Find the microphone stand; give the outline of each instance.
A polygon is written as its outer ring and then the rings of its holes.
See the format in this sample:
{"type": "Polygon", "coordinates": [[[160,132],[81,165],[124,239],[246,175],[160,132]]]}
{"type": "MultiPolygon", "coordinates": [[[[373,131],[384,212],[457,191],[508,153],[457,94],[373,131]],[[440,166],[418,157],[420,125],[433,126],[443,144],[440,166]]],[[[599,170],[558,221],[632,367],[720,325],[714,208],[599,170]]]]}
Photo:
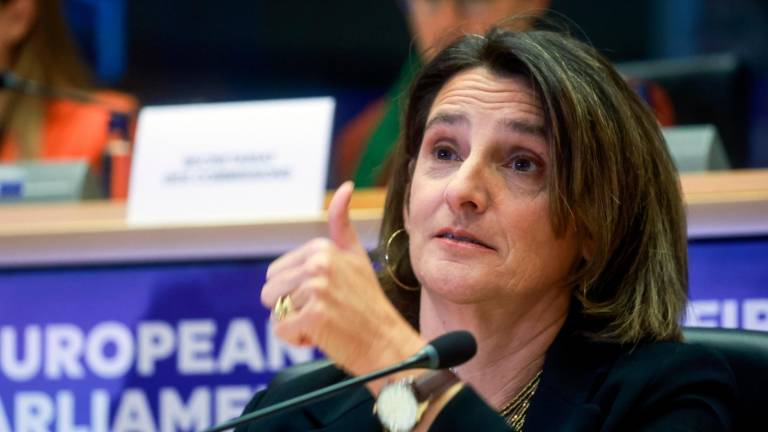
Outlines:
{"type": "Polygon", "coordinates": [[[5,89],[26,95],[38,97],[46,99],[62,99],[84,104],[93,104],[104,108],[114,113],[130,115],[130,113],[119,107],[117,107],[108,101],[103,100],[91,94],[87,91],[76,89],[51,87],[32,80],[21,77],[10,71],[0,71],[0,90],[5,89]]]}
{"type": "Polygon", "coordinates": [[[23,78],[11,72],[2,72],[0,75],[0,89],[6,89],[19,92],[25,94],[47,98],[68,99],[83,103],[91,103],[96,102],[89,93],[81,90],[52,88],[34,81],[23,78]]]}
{"type": "Polygon", "coordinates": [[[255,420],[264,418],[288,409],[302,405],[306,403],[325,399],[351,387],[371,381],[396,372],[422,366],[423,358],[415,356],[405,362],[376,371],[369,374],[358,376],[284,401],[269,406],[251,413],[228,421],[212,427],[202,432],[219,432],[245,424],[255,420]]]}
{"type": "Polygon", "coordinates": [[[217,425],[203,431],[204,432],[219,432],[232,428],[314,401],[322,400],[349,388],[394,373],[404,370],[418,368],[433,369],[444,369],[461,364],[473,357],[477,349],[474,337],[468,331],[453,331],[436,338],[419,351],[407,359],[397,364],[363,375],[346,380],[275,404],[217,425]]]}

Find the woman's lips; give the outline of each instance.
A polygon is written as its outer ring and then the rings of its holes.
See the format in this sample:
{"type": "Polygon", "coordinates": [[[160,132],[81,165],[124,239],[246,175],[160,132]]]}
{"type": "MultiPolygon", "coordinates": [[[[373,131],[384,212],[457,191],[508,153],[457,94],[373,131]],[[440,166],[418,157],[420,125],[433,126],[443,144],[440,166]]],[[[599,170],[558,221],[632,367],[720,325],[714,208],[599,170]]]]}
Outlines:
{"type": "Polygon", "coordinates": [[[494,249],[493,247],[485,243],[478,239],[470,233],[465,231],[457,230],[444,229],[439,231],[436,237],[441,238],[447,239],[455,242],[464,243],[483,247],[489,249],[494,249]]]}

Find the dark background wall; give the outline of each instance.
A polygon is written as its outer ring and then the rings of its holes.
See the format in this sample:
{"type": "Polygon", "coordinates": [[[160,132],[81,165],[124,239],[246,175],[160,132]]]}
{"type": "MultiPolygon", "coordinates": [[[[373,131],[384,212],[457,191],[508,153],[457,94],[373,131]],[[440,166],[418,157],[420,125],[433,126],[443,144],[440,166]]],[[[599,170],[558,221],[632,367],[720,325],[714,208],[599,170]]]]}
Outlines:
{"type": "Polygon", "coordinates": [[[324,93],[331,91],[365,91],[385,88],[396,74],[409,46],[409,37],[406,26],[394,1],[383,0],[362,2],[354,0],[316,1],[296,0],[266,1],[227,1],[224,8],[221,3],[203,0],[158,2],[154,0],[130,0],[128,10],[128,55],[130,60],[125,79],[126,86],[144,93],[149,100],[196,98],[280,97],[324,93]]]}
{"type": "MultiPolygon", "coordinates": [[[[344,0],[322,1],[292,0],[271,1],[231,0],[223,8],[221,3],[202,0],[180,1],[130,0],[127,6],[127,69],[122,84],[143,96],[148,102],[163,102],[169,99],[304,95],[308,93],[335,91],[383,91],[394,78],[411,45],[405,20],[395,0],[344,0]]],[[[580,8],[581,1],[555,0],[552,7],[582,28],[585,37],[616,61],[645,58],[651,55],[647,33],[651,2],[618,2],[605,0],[589,2],[594,7],[580,8]]]]}
{"type": "MultiPolygon", "coordinates": [[[[338,100],[337,124],[342,124],[372,100],[385,93],[411,48],[407,26],[396,0],[272,0],[163,0],[65,0],[73,23],[87,53],[107,83],[133,93],[145,104],[274,98],[323,95],[334,95],[338,100]],[[110,8],[116,13],[93,12],[110,8]]],[[[653,0],[641,1],[587,0],[552,0],[553,14],[571,22],[574,34],[590,42],[615,62],[689,57],[709,53],[734,52],[743,60],[748,71],[746,99],[748,166],[768,166],[768,2],[761,0],[653,0]]]]}

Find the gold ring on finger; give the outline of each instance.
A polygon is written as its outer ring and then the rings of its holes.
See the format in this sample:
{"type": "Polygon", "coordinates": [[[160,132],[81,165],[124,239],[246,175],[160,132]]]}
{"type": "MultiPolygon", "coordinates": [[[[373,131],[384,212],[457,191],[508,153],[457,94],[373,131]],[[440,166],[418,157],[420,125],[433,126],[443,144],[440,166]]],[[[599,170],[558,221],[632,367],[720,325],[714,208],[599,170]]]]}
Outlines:
{"type": "Polygon", "coordinates": [[[289,294],[278,298],[276,303],[273,309],[273,313],[277,321],[279,321],[283,319],[287,316],[295,311],[295,307],[289,294]]]}

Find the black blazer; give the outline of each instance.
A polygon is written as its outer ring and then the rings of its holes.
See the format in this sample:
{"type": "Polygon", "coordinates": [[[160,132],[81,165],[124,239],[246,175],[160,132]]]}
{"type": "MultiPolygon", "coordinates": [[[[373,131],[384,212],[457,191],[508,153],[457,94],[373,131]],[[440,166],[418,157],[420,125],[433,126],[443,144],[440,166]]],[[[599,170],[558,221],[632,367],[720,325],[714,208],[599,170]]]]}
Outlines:
{"type": "MultiPolygon", "coordinates": [[[[700,346],[669,342],[659,342],[629,347],[590,341],[569,330],[566,325],[548,350],[540,383],[531,403],[524,427],[524,431],[717,431],[730,430],[732,409],[736,399],[733,375],[726,362],[716,353],[700,346]]],[[[374,399],[364,386],[320,402],[237,429],[237,432],[276,431],[378,431],[382,428],[372,412],[374,399]]],[[[480,431],[509,430],[503,419],[470,388],[465,386],[444,408],[430,428],[435,431],[480,431]]],[[[271,386],[255,395],[244,411],[249,412],[345,379],[346,375],[331,364],[314,371],[271,386]]]]}

